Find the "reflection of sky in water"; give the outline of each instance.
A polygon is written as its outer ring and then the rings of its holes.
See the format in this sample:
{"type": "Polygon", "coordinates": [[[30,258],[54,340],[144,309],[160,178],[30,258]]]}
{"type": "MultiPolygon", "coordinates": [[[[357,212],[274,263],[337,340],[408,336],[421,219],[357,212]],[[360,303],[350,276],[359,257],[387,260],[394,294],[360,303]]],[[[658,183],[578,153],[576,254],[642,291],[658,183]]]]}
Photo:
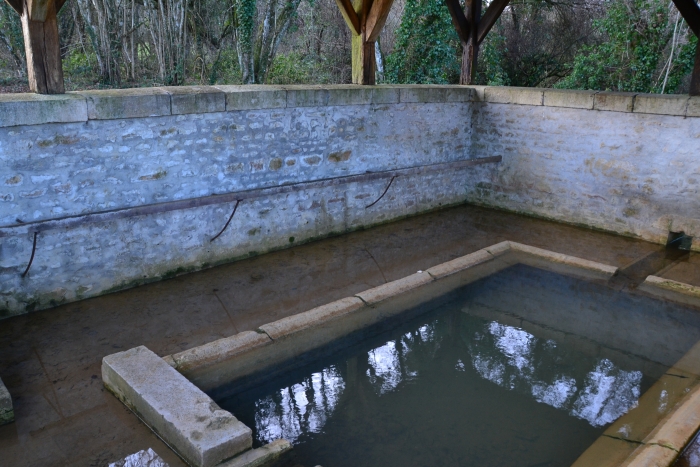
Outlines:
{"type": "MultiPolygon", "coordinates": [[[[461,330],[462,349],[466,348],[465,358],[456,360],[454,371],[463,374],[469,371],[469,362],[479,376],[503,388],[530,396],[538,402],[566,411],[572,416],[585,420],[593,426],[601,426],[610,423],[635,406],[640,395],[642,373],[638,371],[624,371],[607,359],[583,357],[576,352],[568,354],[559,347],[557,342],[536,337],[521,328],[466,317],[467,327],[461,330]]],[[[265,444],[281,437],[295,443],[303,433],[320,433],[335,409],[344,391],[346,383],[337,368],[331,365],[320,372],[314,373],[295,384],[282,389],[269,396],[257,400],[255,422],[258,441],[265,444]]],[[[366,365],[357,376],[367,381],[380,398],[399,389],[401,384],[419,377],[419,373],[409,357],[414,354],[431,354],[435,359],[447,334],[451,333],[445,324],[435,321],[366,352],[366,365]]]]}
{"type": "Polygon", "coordinates": [[[638,371],[624,371],[607,359],[598,359],[593,368],[589,369],[586,375],[577,378],[571,374],[548,374],[557,358],[557,346],[555,341],[540,339],[521,329],[492,322],[485,326],[484,332],[476,332],[469,346],[474,368],[480,376],[506,389],[530,393],[538,402],[568,411],[571,415],[585,420],[594,426],[601,426],[612,422],[635,406],[640,395],[642,373],[638,371]]]}

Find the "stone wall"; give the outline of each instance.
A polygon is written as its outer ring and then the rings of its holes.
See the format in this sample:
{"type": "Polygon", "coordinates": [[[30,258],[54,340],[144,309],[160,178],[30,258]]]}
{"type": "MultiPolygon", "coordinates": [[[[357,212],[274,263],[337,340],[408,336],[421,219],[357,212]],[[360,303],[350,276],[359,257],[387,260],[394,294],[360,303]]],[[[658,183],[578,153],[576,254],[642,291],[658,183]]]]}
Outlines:
{"type": "Polygon", "coordinates": [[[465,201],[466,187],[488,181],[484,168],[463,166],[470,157],[472,89],[456,87],[256,87],[226,86],[79,92],[60,96],[13,95],[0,97],[0,315],[8,316],[125,288],[185,272],[465,201]],[[228,228],[212,242],[226,224],[238,199],[242,200],[228,228]],[[391,188],[378,204],[365,208],[380,196],[391,181],[391,188]],[[36,250],[28,273],[21,277],[36,250]]]}
{"type": "MultiPolygon", "coordinates": [[[[472,202],[632,236],[659,243],[667,242],[669,231],[684,231],[687,235],[700,236],[700,98],[686,96],[532,89],[476,87],[478,103],[474,105],[472,150],[478,155],[503,155],[503,160],[489,182],[470,189],[468,199],[472,202]]],[[[694,250],[700,250],[700,238],[693,245],[694,250]]]]}
{"type": "Polygon", "coordinates": [[[0,95],[0,318],[109,292],[465,201],[524,213],[664,243],[670,230],[700,237],[700,98],[496,87],[434,86],[207,86],[68,93],[62,96],[0,95]],[[368,208],[389,187],[384,198],[368,208]],[[227,228],[213,240],[231,218],[227,228]]]}

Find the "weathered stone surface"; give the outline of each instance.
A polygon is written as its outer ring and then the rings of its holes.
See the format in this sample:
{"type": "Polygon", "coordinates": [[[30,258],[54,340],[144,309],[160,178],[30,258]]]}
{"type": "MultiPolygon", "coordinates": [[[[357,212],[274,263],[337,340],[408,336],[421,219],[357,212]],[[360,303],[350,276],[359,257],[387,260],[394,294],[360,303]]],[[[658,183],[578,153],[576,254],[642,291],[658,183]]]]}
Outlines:
{"type": "Polygon", "coordinates": [[[511,242],[507,241],[503,241],[488,247],[484,249],[492,255],[496,257],[503,255],[511,251],[511,242]]]}
{"type": "Polygon", "coordinates": [[[286,90],[279,86],[247,85],[217,85],[216,88],[222,91],[226,94],[226,111],[285,108],[287,105],[287,94],[286,90]]]}
{"type": "Polygon", "coordinates": [[[420,272],[382,285],[354,295],[360,298],[368,305],[372,305],[401,294],[413,289],[415,289],[433,281],[432,276],[426,272],[420,272]]]}
{"type": "Polygon", "coordinates": [[[523,256],[517,256],[521,262],[539,267],[547,267],[551,265],[553,270],[557,272],[563,272],[568,270],[572,272],[580,271],[583,275],[597,277],[604,279],[611,277],[617,273],[618,268],[600,263],[591,261],[522,244],[514,242],[510,242],[511,252],[517,252],[523,256]],[[530,260],[534,258],[544,260],[544,262],[530,260]],[[564,270],[555,266],[565,266],[564,270]]]}
{"type": "Polygon", "coordinates": [[[645,280],[638,288],[650,294],[666,299],[682,303],[696,306],[700,305],[700,287],[694,286],[680,282],[652,275],[650,275],[645,280]]]}
{"type": "Polygon", "coordinates": [[[45,95],[30,93],[20,94],[0,94],[0,127],[10,127],[22,125],[35,125],[49,123],[87,122],[87,103],[85,98],[74,94],[50,95],[45,95]]]}
{"type": "Polygon", "coordinates": [[[617,92],[597,92],[594,97],[594,109],[602,111],[628,112],[632,112],[634,107],[634,100],[637,93],[617,92]]]}
{"type": "Polygon", "coordinates": [[[291,443],[284,439],[279,439],[259,448],[248,451],[228,461],[222,463],[219,467],[261,467],[267,465],[286,452],[292,449],[291,443]]]}
{"type": "Polygon", "coordinates": [[[275,340],[292,335],[303,330],[315,327],[332,320],[353,312],[365,306],[361,299],[354,297],[348,297],[343,299],[273,322],[261,326],[260,330],[265,332],[271,338],[275,340]]]}
{"type": "Polygon", "coordinates": [[[485,90],[488,86],[480,85],[471,85],[467,86],[464,86],[470,88],[473,90],[473,100],[478,102],[482,102],[485,101],[485,90]]]}
{"type": "Polygon", "coordinates": [[[639,444],[629,442],[618,439],[614,439],[606,436],[601,436],[573,463],[571,467],[617,467],[621,465],[639,445],[639,444]]]}
{"type": "Polygon", "coordinates": [[[648,445],[660,445],[678,452],[682,451],[695,434],[700,426],[700,386],[695,386],[692,390],[674,410],[670,413],[643,442],[648,445]]]}
{"type": "Polygon", "coordinates": [[[682,379],[700,379],[700,342],[698,342],[680,359],[667,371],[667,374],[674,374],[687,377],[689,378],[680,378],[682,379]]]}
{"type": "Polygon", "coordinates": [[[633,113],[638,113],[657,114],[662,115],[685,116],[689,100],[689,96],[685,95],[668,95],[646,94],[639,94],[635,97],[633,113]]]}
{"type": "Polygon", "coordinates": [[[593,109],[594,101],[594,96],[598,93],[595,91],[570,90],[546,89],[544,92],[544,106],[555,107],[562,107],[584,109],[593,109]]]}
{"type": "Polygon", "coordinates": [[[400,101],[408,103],[437,103],[446,102],[448,89],[444,86],[428,85],[404,85],[399,86],[400,92],[400,101]]]}
{"type": "Polygon", "coordinates": [[[9,392],[3,383],[0,378],[0,426],[14,421],[14,413],[12,400],[9,392]]]}
{"type": "Polygon", "coordinates": [[[222,91],[212,86],[172,86],[160,88],[170,94],[171,98],[171,115],[191,114],[215,112],[222,112],[226,110],[226,94],[222,91]]]}
{"type": "Polygon", "coordinates": [[[172,357],[179,371],[187,371],[195,367],[200,367],[213,364],[265,345],[272,343],[271,339],[267,335],[252,331],[245,331],[232,336],[214,341],[204,345],[175,354],[172,357]]]}
{"type": "Polygon", "coordinates": [[[171,105],[170,94],[161,88],[135,88],[131,89],[93,90],[75,92],[75,94],[87,99],[87,111],[89,120],[104,120],[137,118],[162,116],[171,114],[171,105]]]}
{"type": "Polygon", "coordinates": [[[688,117],[700,117],[700,96],[692,96],[689,98],[686,115],[688,117]]]}
{"type": "Polygon", "coordinates": [[[396,104],[400,102],[400,93],[399,89],[394,86],[388,86],[379,85],[375,86],[364,86],[372,88],[372,104],[396,104]]]}
{"type": "Polygon", "coordinates": [[[484,91],[484,101],[491,103],[514,104],[534,106],[543,106],[544,89],[531,88],[509,87],[487,87],[484,91]]]}
{"type": "Polygon", "coordinates": [[[219,408],[210,398],[146,347],[142,346],[105,357],[102,364],[102,375],[105,386],[138,414],[141,419],[192,465],[200,467],[212,467],[220,462],[252,447],[252,431],[229,413],[219,408]]]}
{"type": "Polygon", "coordinates": [[[372,104],[373,88],[360,85],[336,85],[334,86],[328,86],[328,98],[327,105],[332,106],[359,105],[367,105],[372,104]]]}
{"type": "Polygon", "coordinates": [[[330,92],[328,87],[313,85],[296,85],[294,86],[283,86],[287,91],[287,107],[308,107],[327,106],[329,102],[329,96],[330,92]]]}
{"type": "Polygon", "coordinates": [[[150,447],[149,449],[140,451],[129,456],[119,461],[109,464],[109,467],[169,467],[169,465],[158,456],[150,447]]]}
{"type": "Polygon", "coordinates": [[[484,249],[475,252],[445,263],[430,268],[425,271],[436,279],[442,278],[448,276],[493,259],[495,257],[484,249]]]}
{"type": "Polygon", "coordinates": [[[669,467],[673,465],[679,453],[671,449],[661,446],[648,444],[639,447],[635,451],[620,467],[669,467]]]}

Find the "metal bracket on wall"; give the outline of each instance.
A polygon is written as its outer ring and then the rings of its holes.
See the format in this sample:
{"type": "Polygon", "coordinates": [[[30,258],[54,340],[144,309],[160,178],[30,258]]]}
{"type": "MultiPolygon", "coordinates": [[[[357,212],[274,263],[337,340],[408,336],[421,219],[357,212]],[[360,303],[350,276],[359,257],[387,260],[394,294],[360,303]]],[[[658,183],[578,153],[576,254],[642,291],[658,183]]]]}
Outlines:
{"type": "Polygon", "coordinates": [[[236,203],[232,212],[228,220],[224,226],[219,233],[212,238],[211,238],[210,242],[212,242],[218,238],[226,230],[234,216],[239,205],[241,201],[240,199],[235,201],[237,202],[236,203]]]}
{"type": "Polygon", "coordinates": [[[389,189],[392,184],[394,180],[398,175],[393,175],[386,188],[379,198],[370,204],[366,206],[365,205],[365,209],[372,207],[374,205],[382,199],[389,189]]]}
{"type": "Polygon", "coordinates": [[[37,241],[38,232],[34,232],[33,240],[33,244],[31,256],[28,264],[25,270],[21,275],[23,279],[27,274],[33,262],[35,256],[37,241]]]}

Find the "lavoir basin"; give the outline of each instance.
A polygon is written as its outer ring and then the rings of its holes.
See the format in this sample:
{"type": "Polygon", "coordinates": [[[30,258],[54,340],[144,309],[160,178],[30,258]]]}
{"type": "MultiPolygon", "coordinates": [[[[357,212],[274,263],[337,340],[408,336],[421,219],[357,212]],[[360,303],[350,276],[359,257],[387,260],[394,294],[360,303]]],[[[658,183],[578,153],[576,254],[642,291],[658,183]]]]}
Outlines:
{"type": "MultiPolygon", "coordinates": [[[[251,446],[238,447],[241,452],[261,451],[283,438],[291,443],[296,461],[305,466],[428,466],[432,465],[497,466],[615,466],[645,456],[663,460],[678,455],[677,438],[659,442],[654,436],[665,426],[677,427],[679,414],[694,394],[700,375],[700,316],[695,308],[628,291],[611,281],[616,268],[507,242],[338,302],[275,322],[252,331],[158,360],[156,364],[198,387],[250,429],[251,446]]],[[[131,392],[129,372],[142,362],[128,351],[105,358],[103,373],[106,385],[169,442],[167,429],[149,423],[149,409],[163,403],[141,386],[131,392]]],[[[233,461],[224,456],[214,461],[188,461],[201,466],[233,461]]],[[[686,428],[681,437],[687,443],[698,426],[686,428]]],[[[179,442],[169,441],[177,451],[179,442]]]]}

